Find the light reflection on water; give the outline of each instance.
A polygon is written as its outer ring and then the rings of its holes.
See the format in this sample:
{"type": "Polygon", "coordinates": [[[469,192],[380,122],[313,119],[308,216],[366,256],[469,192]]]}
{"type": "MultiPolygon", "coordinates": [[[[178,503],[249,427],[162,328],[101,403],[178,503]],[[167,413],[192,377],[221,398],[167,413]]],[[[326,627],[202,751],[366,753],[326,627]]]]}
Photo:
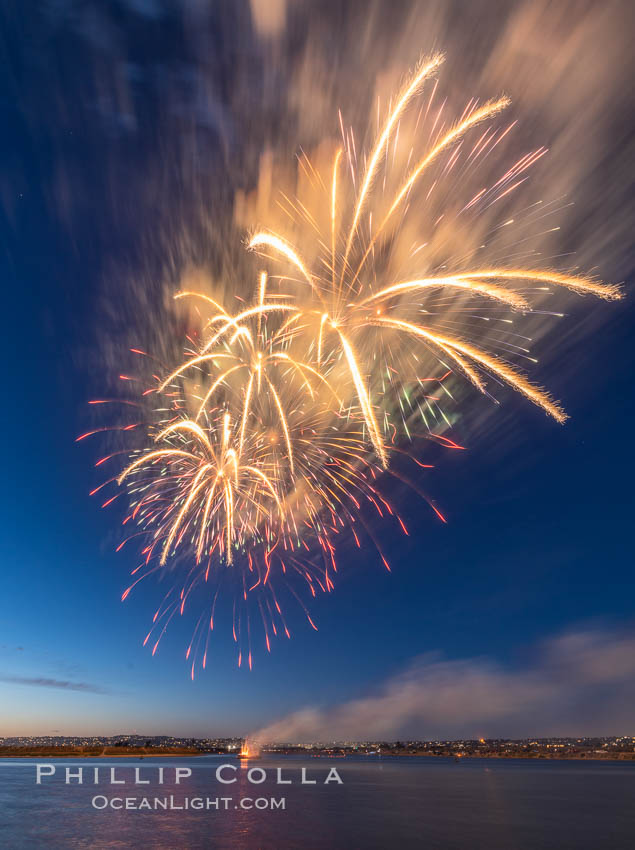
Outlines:
{"type": "Polygon", "coordinates": [[[442,850],[503,850],[627,848],[634,845],[635,764],[607,762],[504,760],[469,759],[458,764],[451,760],[419,757],[320,759],[286,756],[241,763],[224,755],[193,758],[49,760],[57,767],[56,775],[35,784],[36,759],[0,760],[0,846],[8,848],[214,848],[277,848],[438,848],[442,850]],[[153,811],[95,810],[90,802],[97,793],[106,797],[170,797],[180,805],[183,797],[232,798],[229,809],[153,811]],[[286,810],[241,810],[237,801],[244,798],[286,798],[286,810]],[[216,768],[223,763],[236,765],[236,783],[224,785],[216,780],[216,768]],[[84,767],[84,784],[64,784],[65,767],[84,767]],[[249,767],[264,767],[268,777],[262,784],[251,784],[247,777],[249,767]],[[191,767],[192,775],[176,786],[174,776],[176,766],[191,767]],[[331,766],[337,769],[344,784],[323,784],[331,766]],[[116,778],[126,778],[127,785],[109,785],[110,766],[116,768],[116,778]],[[140,767],[140,779],[150,779],[149,785],[134,785],[134,767],[140,767]],[[293,779],[292,784],[276,784],[276,766],[283,769],[282,779],[293,779]],[[317,785],[301,785],[301,767],[317,785]],[[92,784],[94,766],[100,768],[100,785],[92,784]],[[159,766],[165,767],[164,785],[157,784],[159,766]]]}

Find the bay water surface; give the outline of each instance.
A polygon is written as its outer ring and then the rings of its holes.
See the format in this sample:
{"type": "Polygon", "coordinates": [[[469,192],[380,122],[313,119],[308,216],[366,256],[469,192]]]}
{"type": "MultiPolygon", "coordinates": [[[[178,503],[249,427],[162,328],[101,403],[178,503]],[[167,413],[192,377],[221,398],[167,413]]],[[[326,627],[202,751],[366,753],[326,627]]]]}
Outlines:
{"type": "Polygon", "coordinates": [[[459,761],[430,757],[388,757],[306,758],[302,756],[271,756],[242,762],[227,756],[203,756],[194,758],[0,759],[0,848],[218,848],[277,848],[439,848],[443,850],[575,850],[635,847],[635,762],[469,759],[459,761]],[[36,764],[54,765],[56,771],[36,785],[36,764]],[[82,767],[83,783],[65,781],[66,767],[74,773],[82,767]],[[176,768],[191,768],[192,774],[175,783],[176,768]],[[333,767],[342,781],[323,784],[333,767]],[[236,782],[219,783],[216,771],[222,764],[221,776],[236,782]],[[139,778],[148,784],[135,784],[135,768],[139,768],[139,778]],[[317,784],[301,784],[303,767],[306,781],[315,780],[317,784]],[[115,779],[126,784],[110,784],[112,767],[115,779]],[[99,783],[93,783],[97,767],[99,783]],[[159,767],[164,768],[161,784],[159,767]]]}

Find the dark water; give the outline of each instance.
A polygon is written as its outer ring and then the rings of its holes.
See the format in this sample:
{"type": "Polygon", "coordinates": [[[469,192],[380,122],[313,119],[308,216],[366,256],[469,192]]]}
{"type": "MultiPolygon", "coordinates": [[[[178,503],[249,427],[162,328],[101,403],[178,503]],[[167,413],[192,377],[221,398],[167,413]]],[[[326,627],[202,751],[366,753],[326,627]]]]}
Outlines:
{"type": "Polygon", "coordinates": [[[0,848],[236,848],[424,848],[501,850],[635,848],[635,763],[468,760],[458,763],[446,759],[365,757],[327,760],[296,757],[269,757],[245,764],[225,757],[203,757],[195,759],[117,759],[53,760],[57,774],[36,785],[36,759],[0,760],[0,848]],[[228,804],[219,800],[219,809],[123,810],[94,808],[91,801],[98,795],[97,805],[130,798],[137,807],[145,796],[153,806],[155,797],[175,806],[230,797],[228,804]],[[84,767],[83,785],[65,783],[65,768],[76,769],[84,767]],[[261,766],[268,776],[261,785],[248,782],[248,769],[261,766]],[[220,764],[233,764],[236,770],[226,769],[220,774],[237,782],[224,785],[215,778],[220,764]],[[331,766],[336,768],[343,783],[323,784],[331,766]],[[190,767],[192,775],[175,784],[175,767],[190,767]],[[115,766],[115,779],[126,778],[126,785],[110,785],[110,766],[115,766]],[[276,767],[282,767],[282,779],[293,779],[292,784],[276,784],[276,767]],[[134,785],[135,766],[150,784],[134,785]],[[306,767],[306,779],[317,779],[317,785],[301,784],[301,767],[306,767]],[[285,798],[285,809],[271,809],[271,799],[285,798]],[[158,782],[158,767],[164,767],[164,785],[158,782]],[[99,768],[100,782],[94,785],[94,766],[99,768]],[[263,810],[243,806],[268,805],[263,810]]]}

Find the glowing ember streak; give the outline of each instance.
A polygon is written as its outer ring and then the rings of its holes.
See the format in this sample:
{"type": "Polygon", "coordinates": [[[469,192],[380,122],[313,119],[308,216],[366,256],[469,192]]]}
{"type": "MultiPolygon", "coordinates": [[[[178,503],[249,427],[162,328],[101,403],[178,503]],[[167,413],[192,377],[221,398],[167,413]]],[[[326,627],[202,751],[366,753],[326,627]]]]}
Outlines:
{"type": "Polygon", "coordinates": [[[421,66],[398,99],[395,107],[391,113],[371,155],[357,200],[348,238],[347,240],[343,266],[345,267],[350,251],[352,241],[356,231],[360,215],[378,166],[381,155],[404,109],[426,79],[443,62],[443,58],[440,54],[433,57],[421,66]]]}
{"type": "MultiPolygon", "coordinates": [[[[475,279],[484,278],[489,279],[524,280],[545,282],[560,286],[580,294],[586,293],[595,295],[606,300],[618,300],[622,298],[623,294],[619,286],[601,283],[586,277],[562,274],[554,271],[498,268],[499,269],[478,270],[468,273],[470,277],[475,279]]],[[[456,279],[462,279],[468,275],[457,274],[456,279]]]]}
{"type": "Polygon", "coordinates": [[[374,447],[384,466],[388,465],[388,458],[380,435],[378,426],[372,409],[372,405],[362,377],[359,368],[353,349],[346,337],[338,330],[339,336],[353,379],[364,417],[369,428],[371,439],[374,447]]]}
{"type": "Polygon", "coordinates": [[[372,295],[360,302],[360,306],[375,300],[386,298],[393,295],[419,291],[431,288],[453,287],[463,289],[473,293],[485,296],[509,305],[519,310],[528,309],[529,305],[526,299],[514,291],[458,275],[450,278],[433,278],[403,282],[392,285],[372,295]]]}
{"type": "Polygon", "coordinates": [[[250,241],[248,245],[248,249],[254,249],[258,247],[265,246],[272,247],[286,257],[302,274],[308,283],[313,287],[313,281],[310,274],[297,254],[289,244],[279,237],[274,234],[263,232],[259,232],[250,241]]]}

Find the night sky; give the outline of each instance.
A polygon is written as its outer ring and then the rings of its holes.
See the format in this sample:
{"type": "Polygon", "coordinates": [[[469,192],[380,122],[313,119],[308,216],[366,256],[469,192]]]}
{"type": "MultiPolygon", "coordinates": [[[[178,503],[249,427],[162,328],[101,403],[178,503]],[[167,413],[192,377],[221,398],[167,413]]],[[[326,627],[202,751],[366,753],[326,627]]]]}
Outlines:
{"type": "MultiPolygon", "coordinates": [[[[87,494],[95,485],[96,446],[74,441],[91,423],[86,401],[102,394],[107,380],[99,370],[105,303],[114,314],[137,270],[160,267],[171,220],[184,221],[204,197],[221,218],[225,204],[219,173],[253,181],[255,164],[247,142],[258,122],[247,107],[236,108],[234,92],[268,60],[251,23],[248,5],[236,3],[207,18],[196,45],[191,21],[167,4],[140,1],[107,4],[41,3],[22,16],[19,4],[4,3],[1,22],[0,263],[4,305],[3,486],[0,490],[0,734],[102,733],[241,734],[304,706],[338,704],[367,694],[429,652],[447,660],[484,658],[498,669],[511,672],[531,665],[541,643],[568,632],[630,635],[634,627],[635,581],[632,552],[633,480],[633,298],[618,303],[584,302],[594,320],[575,314],[581,332],[563,334],[562,343],[534,375],[564,401],[571,419],[563,428],[511,393],[493,414],[459,424],[454,435],[469,451],[437,453],[425,486],[449,520],[445,526],[416,498],[403,499],[402,514],[411,536],[382,535],[393,570],[389,575],[372,551],[347,556],[334,593],[317,599],[312,609],[319,631],[312,631],[300,611],[288,613],[294,639],[278,643],[270,656],[258,651],[253,672],[238,668],[230,632],[215,635],[207,670],[192,682],[183,656],[193,622],[175,622],[154,659],[141,645],[161,590],[154,584],[120,602],[135,560],[133,551],[115,554],[121,508],[103,512],[87,494]],[[213,81],[217,110],[195,97],[198,73],[213,81]]],[[[631,242],[607,246],[595,256],[600,273],[631,288],[633,251],[631,242]]],[[[626,162],[632,147],[632,128],[622,126],[603,163],[626,162]]],[[[275,103],[264,89],[254,97],[264,133],[276,133],[275,103]]],[[[587,705],[582,731],[622,732],[605,728],[587,705]]],[[[488,399],[470,397],[478,412],[490,409],[488,399]]],[[[594,697],[599,715],[611,683],[594,697]]],[[[426,736],[426,723],[411,722],[407,729],[426,736]]],[[[291,48],[301,50],[301,27],[291,48]]],[[[543,732],[539,715],[532,733],[543,732]]]]}

